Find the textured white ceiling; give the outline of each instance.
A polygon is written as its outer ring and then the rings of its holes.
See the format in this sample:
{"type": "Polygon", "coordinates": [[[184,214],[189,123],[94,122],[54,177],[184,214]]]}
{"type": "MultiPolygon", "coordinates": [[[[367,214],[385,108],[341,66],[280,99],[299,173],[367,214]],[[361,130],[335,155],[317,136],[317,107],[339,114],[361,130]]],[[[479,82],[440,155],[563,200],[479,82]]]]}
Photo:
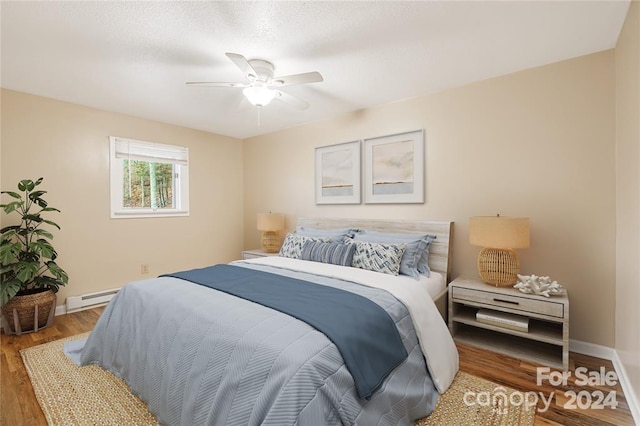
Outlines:
{"type": "Polygon", "coordinates": [[[240,138],[244,138],[323,119],[354,110],[436,92],[451,87],[614,47],[628,9],[629,1],[526,1],[318,2],[10,2],[1,2],[1,87],[240,138]],[[226,56],[225,51],[268,60],[274,63],[276,76],[319,70],[325,82],[286,88],[287,92],[312,104],[305,112],[276,101],[261,109],[260,122],[256,108],[245,102],[239,88],[186,87],[186,80],[242,81],[242,74],[226,56]]]}

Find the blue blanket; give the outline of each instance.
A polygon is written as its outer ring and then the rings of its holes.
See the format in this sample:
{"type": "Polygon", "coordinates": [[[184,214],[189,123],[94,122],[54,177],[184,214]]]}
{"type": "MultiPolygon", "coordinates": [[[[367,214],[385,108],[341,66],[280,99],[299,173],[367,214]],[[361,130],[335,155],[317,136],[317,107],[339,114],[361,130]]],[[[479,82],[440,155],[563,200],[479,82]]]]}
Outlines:
{"type": "Polygon", "coordinates": [[[377,390],[388,375],[406,359],[408,355],[394,322],[383,308],[365,297],[346,291],[280,275],[228,265],[217,265],[205,268],[162,275],[183,279],[252,301],[287,314],[305,322],[326,335],[337,347],[355,382],[359,397],[368,399],[377,390]]]}

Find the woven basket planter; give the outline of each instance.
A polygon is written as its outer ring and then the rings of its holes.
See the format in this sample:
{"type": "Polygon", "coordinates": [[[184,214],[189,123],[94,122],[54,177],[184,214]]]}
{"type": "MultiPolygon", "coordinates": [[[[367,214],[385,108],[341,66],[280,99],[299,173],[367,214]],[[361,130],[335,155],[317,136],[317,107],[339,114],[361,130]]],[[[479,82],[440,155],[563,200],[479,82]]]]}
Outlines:
{"type": "Polygon", "coordinates": [[[48,289],[37,293],[25,295],[19,295],[14,297],[2,307],[3,322],[5,334],[19,334],[34,332],[51,325],[55,313],[56,295],[52,290],[48,289]]]}

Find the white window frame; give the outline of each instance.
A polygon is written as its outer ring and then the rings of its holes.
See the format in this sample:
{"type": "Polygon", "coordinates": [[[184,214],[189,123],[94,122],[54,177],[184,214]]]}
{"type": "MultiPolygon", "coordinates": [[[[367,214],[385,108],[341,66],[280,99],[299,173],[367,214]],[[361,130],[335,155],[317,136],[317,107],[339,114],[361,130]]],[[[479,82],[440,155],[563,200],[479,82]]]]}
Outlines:
{"type": "Polygon", "coordinates": [[[161,217],[189,216],[189,148],[111,136],[110,137],[110,216],[113,219],[161,217]],[[174,196],[175,208],[170,209],[164,208],[160,209],[144,208],[124,208],[123,203],[123,163],[125,159],[174,164],[179,167],[174,184],[174,196]]]}

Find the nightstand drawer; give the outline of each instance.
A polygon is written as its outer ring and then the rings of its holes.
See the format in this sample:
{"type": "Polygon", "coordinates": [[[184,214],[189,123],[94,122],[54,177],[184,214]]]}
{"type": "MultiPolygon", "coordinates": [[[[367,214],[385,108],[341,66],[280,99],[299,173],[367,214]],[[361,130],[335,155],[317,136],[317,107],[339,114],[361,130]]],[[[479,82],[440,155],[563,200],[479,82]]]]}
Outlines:
{"type": "Polygon", "coordinates": [[[452,289],[452,298],[487,305],[508,308],[525,312],[562,318],[564,317],[564,307],[562,303],[557,303],[552,301],[538,300],[521,297],[512,296],[496,292],[476,290],[465,288],[454,287],[452,289]]]}

